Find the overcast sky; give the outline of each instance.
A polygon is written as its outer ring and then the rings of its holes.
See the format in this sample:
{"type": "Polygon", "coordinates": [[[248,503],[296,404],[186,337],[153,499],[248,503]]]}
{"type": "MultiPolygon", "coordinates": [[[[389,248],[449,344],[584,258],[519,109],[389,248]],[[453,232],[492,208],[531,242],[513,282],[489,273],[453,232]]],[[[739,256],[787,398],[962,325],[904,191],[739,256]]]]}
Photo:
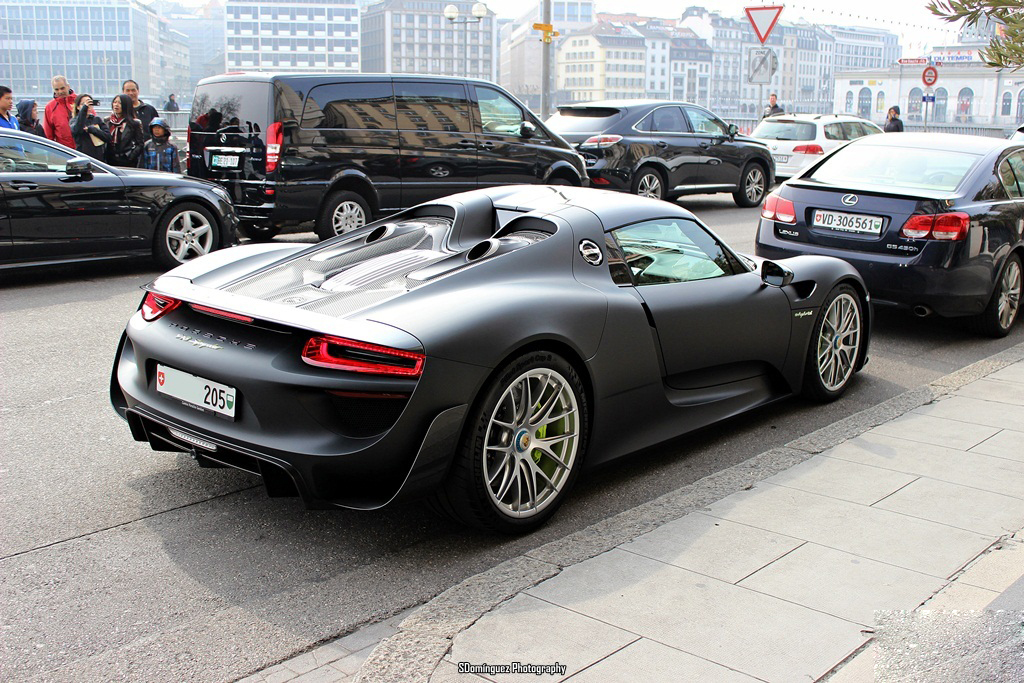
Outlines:
{"type": "MultiPolygon", "coordinates": [[[[631,12],[643,16],[678,18],[687,6],[696,5],[730,16],[745,18],[743,7],[780,4],[785,7],[781,20],[796,21],[803,18],[814,23],[863,26],[883,28],[899,35],[907,53],[923,50],[922,46],[955,43],[958,26],[941,21],[927,10],[925,0],[860,0],[850,2],[803,0],[799,2],[755,2],[738,0],[717,0],[670,2],[663,0],[598,0],[596,4],[598,12],[631,12]]],[[[529,0],[484,0],[489,7],[501,16],[515,17],[522,14],[523,8],[529,0]]]]}

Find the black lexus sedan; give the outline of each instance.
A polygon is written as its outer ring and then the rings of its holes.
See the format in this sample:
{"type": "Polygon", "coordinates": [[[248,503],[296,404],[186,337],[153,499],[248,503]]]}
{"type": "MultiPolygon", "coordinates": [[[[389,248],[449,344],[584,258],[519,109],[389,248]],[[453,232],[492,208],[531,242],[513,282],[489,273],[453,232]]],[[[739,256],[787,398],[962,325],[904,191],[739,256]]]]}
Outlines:
{"type": "Polygon", "coordinates": [[[690,103],[659,101],[602,101],[561,106],[546,122],[547,127],[575,146],[584,157],[593,188],[623,191],[658,199],[674,199],[682,195],[729,192],[740,207],[759,206],[774,180],[775,165],[769,150],[763,143],[738,134],[735,124],[728,125],[707,109],[690,103]]]}
{"type": "Polygon", "coordinates": [[[64,262],[151,255],[167,269],[236,242],[237,219],[228,193],[217,184],[167,173],[109,166],[52,141],[16,131],[0,131],[0,269],[64,262]]]}
{"type": "Polygon", "coordinates": [[[1024,256],[1024,142],[964,135],[909,133],[863,137],[831,154],[769,195],[762,209],[755,253],[772,260],[806,253],[841,257],[856,267],[868,285],[874,304],[907,307],[919,316],[971,317],[980,332],[998,337],[1007,335],[1018,315],[1022,286],[1022,260],[1024,256]]]}

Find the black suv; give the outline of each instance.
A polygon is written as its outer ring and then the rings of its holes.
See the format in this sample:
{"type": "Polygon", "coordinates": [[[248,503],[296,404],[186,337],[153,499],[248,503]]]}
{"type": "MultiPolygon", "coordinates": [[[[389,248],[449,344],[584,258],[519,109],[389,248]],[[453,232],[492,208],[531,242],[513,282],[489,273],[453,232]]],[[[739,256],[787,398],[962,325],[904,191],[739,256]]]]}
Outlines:
{"type": "Polygon", "coordinates": [[[206,78],[197,85],[189,130],[188,174],[217,181],[231,192],[244,236],[268,240],[284,228],[314,219],[320,239],[353,230],[375,217],[447,195],[477,188],[520,183],[586,185],[588,181],[582,158],[568,143],[548,130],[523,105],[497,85],[486,81],[435,76],[239,73],[206,78]]]}
{"type": "Polygon", "coordinates": [[[618,190],[661,199],[672,199],[685,194],[731,192],[738,206],[752,207],[760,204],[774,179],[775,166],[768,148],[764,144],[738,134],[735,124],[727,125],[707,109],[693,104],[678,102],[638,101],[602,101],[561,106],[545,125],[579,148],[585,159],[592,187],[618,190]]]}

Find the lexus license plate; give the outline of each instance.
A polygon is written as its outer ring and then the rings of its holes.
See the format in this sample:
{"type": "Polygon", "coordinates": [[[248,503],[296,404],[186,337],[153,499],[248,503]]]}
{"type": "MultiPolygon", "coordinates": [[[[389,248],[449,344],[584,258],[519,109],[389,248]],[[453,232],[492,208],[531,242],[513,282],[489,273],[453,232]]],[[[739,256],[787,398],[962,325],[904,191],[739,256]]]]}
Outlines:
{"type": "Polygon", "coordinates": [[[880,235],[883,223],[882,217],[823,210],[814,210],[812,223],[813,227],[823,227],[833,230],[865,234],[880,235]]]}
{"type": "Polygon", "coordinates": [[[234,420],[236,405],[236,392],[235,388],[222,384],[163,365],[157,364],[156,391],[179,400],[189,407],[206,412],[212,412],[234,420]]]}
{"type": "Polygon", "coordinates": [[[240,159],[239,155],[224,155],[214,154],[211,158],[211,165],[220,168],[228,168],[233,169],[238,168],[240,159]]]}

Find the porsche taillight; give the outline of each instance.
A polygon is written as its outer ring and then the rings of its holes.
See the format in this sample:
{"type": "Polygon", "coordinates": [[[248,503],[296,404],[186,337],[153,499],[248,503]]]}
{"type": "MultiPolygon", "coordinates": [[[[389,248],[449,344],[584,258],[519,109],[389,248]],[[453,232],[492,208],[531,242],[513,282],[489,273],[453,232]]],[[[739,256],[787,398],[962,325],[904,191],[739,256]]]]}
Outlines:
{"type": "Polygon", "coordinates": [[[319,367],[371,374],[401,377],[418,377],[422,374],[425,354],[344,338],[324,335],[315,336],[308,340],[302,352],[302,359],[305,363],[319,367]]]}
{"type": "Polygon", "coordinates": [[[152,292],[147,292],[142,304],[141,309],[143,319],[148,322],[154,321],[176,308],[181,304],[180,300],[164,295],[152,292]]]}
{"type": "Polygon", "coordinates": [[[269,173],[276,170],[280,156],[281,147],[283,143],[283,126],[282,122],[275,122],[268,126],[265,171],[269,173]]]}
{"type": "Polygon", "coordinates": [[[911,239],[929,239],[943,241],[959,241],[966,238],[970,222],[970,216],[962,212],[953,212],[949,213],[922,215],[922,214],[910,216],[901,228],[900,236],[911,239]]]}

